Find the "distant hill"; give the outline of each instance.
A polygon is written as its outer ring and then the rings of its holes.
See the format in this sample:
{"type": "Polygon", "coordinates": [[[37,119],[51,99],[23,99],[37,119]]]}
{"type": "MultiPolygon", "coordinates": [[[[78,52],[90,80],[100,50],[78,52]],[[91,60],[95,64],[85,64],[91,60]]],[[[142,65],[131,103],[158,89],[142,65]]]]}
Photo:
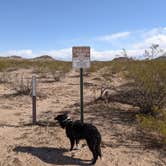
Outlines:
{"type": "Polygon", "coordinates": [[[23,58],[19,56],[14,55],[12,56],[6,57],[9,59],[18,59],[16,60],[21,59],[19,60],[23,59],[23,58]]]}
{"type": "Polygon", "coordinates": [[[48,55],[41,55],[43,56],[36,57],[30,60],[39,60],[43,61],[47,60],[48,61],[54,61],[55,59],[48,55]]]}
{"type": "Polygon", "coordinates": [[[13,55],[12,56],[4,57],[0,57],[0,59],[7,59],[18,60],[22,60],[23,58],[19,56],[13,55]]]}

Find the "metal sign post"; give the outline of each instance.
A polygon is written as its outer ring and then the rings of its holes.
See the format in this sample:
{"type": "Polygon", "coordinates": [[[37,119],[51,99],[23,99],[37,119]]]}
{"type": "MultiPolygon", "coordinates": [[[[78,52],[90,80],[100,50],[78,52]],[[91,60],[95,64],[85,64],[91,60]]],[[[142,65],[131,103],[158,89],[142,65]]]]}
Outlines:
{"type": "Polygon", "coordinates": [[[80,69],[80,119],[83,124],[84,120],[84,115],[83,117],[84,112],[83,97],[83,69],[85,68],[89,68],[90,66],[90,47],[74,47],[72,48],[73,58],[73,68],[78,69],[80,69]]]}
{"type": "Polygon", "coordinates": [[[83,124],[84,119],[83,114],[84,107],[83,109],[84,106],[83,103],[83,68],[80,68],[80,119],[83,124]]]}
{"type": "Polygon", "coordinates": [[[34,76],[32,76],[32,123],[35,124],[36,124],[36,77],[34,76]]]}

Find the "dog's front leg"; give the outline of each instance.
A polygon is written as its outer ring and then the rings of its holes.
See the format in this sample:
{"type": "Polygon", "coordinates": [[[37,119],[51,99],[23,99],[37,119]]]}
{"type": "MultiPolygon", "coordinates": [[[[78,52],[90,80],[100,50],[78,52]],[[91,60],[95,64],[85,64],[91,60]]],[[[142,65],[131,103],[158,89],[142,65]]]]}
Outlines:
{"type": "Polygon", "coordinates": [[[71,146],[70,151],[72,151],[74,146],[75,141],[74,138],[70,138],[69,137],[71,146]]]}
{"type": "Polygon", "coordinates": [[[79,150],[80,148],[79,143],[79,139],[76,139],[76,149],[79,150]]]}

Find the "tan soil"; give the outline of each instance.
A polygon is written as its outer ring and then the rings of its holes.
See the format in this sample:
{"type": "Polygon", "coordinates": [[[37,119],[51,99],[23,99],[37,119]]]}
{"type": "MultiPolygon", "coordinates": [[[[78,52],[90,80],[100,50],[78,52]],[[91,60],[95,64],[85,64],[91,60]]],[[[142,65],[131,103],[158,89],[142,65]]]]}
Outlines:
{"type": "MultiPolygon", "coordinates": [[[[31,166],[66,165],[88,165],[92,157],[92,155],[87,146],[85,141],[81,141],[82,148],[78,150],[69,151],[69,141],[65,135],[65,131],[57,125],[54,125],[53,117],[64,111],[68,111],[73,119],[79,119],[79,80],[78,73],[72,71],[72,72],[68,74],[59,82],[49,82],[38,79],[38,91],[41,97],[37,99],[37,118],[41,125],[30,125],[31,121],[31,98],[27,96],[11,96],[11,90],[0,84],[0,162],[0,166],[31,166]]],[[[137,129],[133,116],[134,108],[131,106],[113,102],[114,103],[107,104],[101,103],[85,105],[85,121],[92,123],[97,126],[102,136],[102,151],[103,157],[97,161],[96,166],[166,166],[166,159],[165,152],[162,147],[153,144],[151,139],[141,134],[137,129]]],[[[85,103],[87,103],[94,100],[95,96],[98,96],[100,92],[95,90],[97,85],[100,85],[100,79],[96,79],[97,75],[91,75],[84,78],[85,86],[84,95],[85,103]]],[[[32,72],[28,70],[22,71],[20,69],[19,73],[23,72],[29,77],[31,77],[32,72]]],[[[121,79],[115,77],[113,83],[120,86],[121,79]]]]}

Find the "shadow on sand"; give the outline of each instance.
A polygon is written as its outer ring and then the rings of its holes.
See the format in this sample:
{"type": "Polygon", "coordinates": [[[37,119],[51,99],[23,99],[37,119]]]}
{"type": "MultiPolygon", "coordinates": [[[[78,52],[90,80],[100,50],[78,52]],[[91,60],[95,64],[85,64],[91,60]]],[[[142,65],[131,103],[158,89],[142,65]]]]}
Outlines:
{"type": "Polygon", "coordinates": [[[37,157],[44,162],[49,164],[64,165],[89,165],[90,161],[88,160],[83,160],[67,156],[66,156],[63,154],[69,150],[63,148],[57,149],[59,148],[45,147],[41,147],[23,146],[18,146],[13,149],[13,151],[18,152],[24,153],[28,153],[36,157],[37,157]]]}

